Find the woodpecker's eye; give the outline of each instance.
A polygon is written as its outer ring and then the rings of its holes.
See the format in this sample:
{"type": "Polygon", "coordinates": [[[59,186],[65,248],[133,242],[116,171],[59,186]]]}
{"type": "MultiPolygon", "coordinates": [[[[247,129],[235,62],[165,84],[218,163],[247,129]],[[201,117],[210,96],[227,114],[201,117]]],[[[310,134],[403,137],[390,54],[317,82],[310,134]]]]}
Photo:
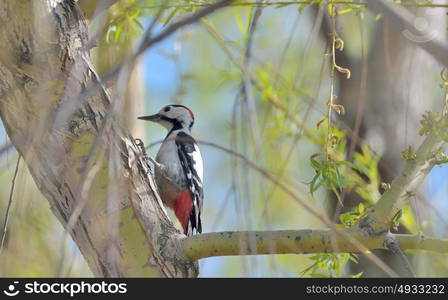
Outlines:
{"type": "Polygon", "coordinates": [[[164,108],[164,112],[169,112],[171,108],[172,107],[167,106],[164,108]]]}

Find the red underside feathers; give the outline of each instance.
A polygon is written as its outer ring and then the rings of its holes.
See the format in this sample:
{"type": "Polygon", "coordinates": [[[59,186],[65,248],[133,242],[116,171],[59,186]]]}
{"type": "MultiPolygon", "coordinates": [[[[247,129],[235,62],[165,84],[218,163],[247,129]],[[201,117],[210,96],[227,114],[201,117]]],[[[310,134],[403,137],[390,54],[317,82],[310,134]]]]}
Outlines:
{"type": "Polygon", "coordinates": [[[188,189],[184,189],[177,195],[175,200],[174,207],[174,211],[176,216],[179,220],[184,230],[184,233],[187,234],[189,218],[192,210],[192,202],[191,195],[188,189]]]}

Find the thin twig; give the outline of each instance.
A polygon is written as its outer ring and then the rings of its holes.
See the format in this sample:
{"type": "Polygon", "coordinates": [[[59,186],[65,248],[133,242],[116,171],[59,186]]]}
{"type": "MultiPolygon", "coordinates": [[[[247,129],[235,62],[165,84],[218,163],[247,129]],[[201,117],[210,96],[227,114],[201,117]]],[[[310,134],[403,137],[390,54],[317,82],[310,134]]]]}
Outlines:
{"type": "MultiPolygon", "coordinates": [[[[257,5],[255,10],[251,9],[250,22],[248,32],[248,36],[243,60],[243,64],[241,86],[242,105],[241,114],[241,130],[245,130],[249,126],[251,130],[255,148],[255,157],[258,161],[262,150],[262,142],[254,96],[251,90],[251,82],[249,73],[252,54],[252,48],[255,31],[257,27],[259,19],[262,13],[262,6],[257,5]],[[249,122],[245,122],[248,118],[249,122]]],[[[245,210],[244,215],[246,219],[246,224],[247,228],[251,228],[253,225],[253,220],[248,212],[253,211],[253,205],[249,187],[252,185],[248,182],[252,179],[247,169],[243,169],[241,170],[244,175],[244,181],[242,186],[245,190],[245,195],[243,204],[245,204],[245,210]]],[[[255,247],[255,242],[254,237],[250,237],[249,246],[253,248],[255,247]]],[[[247,141],[243,138],[248,135],[242,134],[244,147],[247,151],[247,141]]],[[[252,271],[256,273],[256,265],[253,264],[252,271]]],[[[264,194],[264,188],[261,188],[261,194],[264,194]]],[[[258,3],[261,3],[265,0],[258,0],[258,3]]],[[[241,241],[241,246],[244,244],[241,241]]]]}
{"type": "MultiPolygon", "coordinates": [[[[301,138],[304,136],[304,127],[299,128],[297,133],[294,137],[292,145],[285,157],[283,164],[279,169],[277,174],[278,178],[282,178],[286,172],[288,167],[290,163],[290,159],[294,153],[294,151],[297,147],[301,138]]],[[[302,124],[306,124],[311,112],[311,110],[316,101],[319,97],[320,92],[323,81],[323,77],[324,69],[326,65],[326,60],[322,60],[320,70],[320,74],[318,82],[316,86],[315,92],[316,96],[312,98],[312,102],[308,103],[308,105],[303,118],[302,124]]],[[[275,185],[271,190],[267,199],[271,199],[276,189],[275,185]]],[[[267,213],[267,200],[263,210],[263,214],[267,213]]]]}
{"type": "Polygon", "coordinates": [[[242,72],[243,74],[241,85],[241,93],[243,96],[242,102],[247,106],[247,109],[250,123],[255,144],[256,153],[259,153],[261,150],[261,138],[256,109],[254,97],[250,91],[251,85],[251,79],[249,73],[252,54],[253,37],[260,17],[262,13],[262,6],[263,0],[258,1],[259,5],[257,5],[250,24],[246,48],[244,55],[242,72]]]}
{"type": "Polygon", "coordinates": [[[4,247],[4,245],[7,229],[9,218],[11,206],[12,205],[13,195],[15,184],[18,172],[21,156],[19,155],[13,177],[10,192],[9,199],[5,215],[5,218],[3,226],[1,241],[0,248],[0,255],[4,247]]]}

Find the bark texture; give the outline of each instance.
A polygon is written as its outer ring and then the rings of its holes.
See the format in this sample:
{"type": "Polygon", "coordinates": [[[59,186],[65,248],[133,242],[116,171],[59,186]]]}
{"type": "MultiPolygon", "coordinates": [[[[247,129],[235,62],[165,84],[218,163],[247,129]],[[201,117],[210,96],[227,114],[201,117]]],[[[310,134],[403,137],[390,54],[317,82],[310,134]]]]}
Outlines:
{"type": "Polygon", "coordinates": [[[154,276],[177,277],[197,276],[197,265],[190,262],[182,252],[179,242],[180,233],[173,227],[162,206],[149,170],[142,158],[140,150],[126,129],[110,112],[111,98],[104,86],[84,98],[79,95],[94,84],[98,84],[98,79],[85,46],[88,41],[86,21],[74,0],[0,0],[0,38],[2,45],[0,56],[0,115],[10,139],[24,159],[38,187],[48,200],[54,214],[69,232],[96,276],[154,276]],[[77,112],[60,126],[55,121],[66,103],[74,101],[80,103],[77,112]]]}

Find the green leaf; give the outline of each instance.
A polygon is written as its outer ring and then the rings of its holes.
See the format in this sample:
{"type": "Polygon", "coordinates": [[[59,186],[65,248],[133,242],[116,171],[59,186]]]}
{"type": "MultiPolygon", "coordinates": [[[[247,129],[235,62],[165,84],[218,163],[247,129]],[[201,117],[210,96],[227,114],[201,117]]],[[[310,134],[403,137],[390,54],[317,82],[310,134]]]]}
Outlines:
{"type": "Polygon", "coordinates": [[[352,12],[353,10],[353,8],[351,7],[343,10],[338,11],[337,14],[340,15],[341,15],[352,12]]]}
{"type": "Polygon", "coordinates": [[[358,207],[358,211],[361,215],[362,214],[365,212],[365,208],[363,203],[359,203],[358,207]]]}
{"type": "Polygon", "coordinates": [[[175,7],[170,13],[167,17],[168,18],[164,21],[163,26],[163,27],[167,25],[173,18],[179,10],[181,8],[179,7],[175,7]]]}
{"type": "Polygon", "coordinates": [[[311,159],[311,163],[313,167],[317,170],[319,170],[321,168],[321,164],[316,160],[315,159],[311,159]]]}
{"type": "Polygon", "coordinates": [[[113,38],[115,42],[119,41],[120,37],[122,31],[123,23],[119,23],[121,24],[117,24],[116,29],[114,33],[114,38],[113,38]]]}
{"type": "Polygon", "coordinates": [[[336,188],[333,183],[330,184],[331,188],[331,189],[336,196],[338,200],[342,207],[343,207],[343,203],[340,195],[338,190],[336,188]]]}

